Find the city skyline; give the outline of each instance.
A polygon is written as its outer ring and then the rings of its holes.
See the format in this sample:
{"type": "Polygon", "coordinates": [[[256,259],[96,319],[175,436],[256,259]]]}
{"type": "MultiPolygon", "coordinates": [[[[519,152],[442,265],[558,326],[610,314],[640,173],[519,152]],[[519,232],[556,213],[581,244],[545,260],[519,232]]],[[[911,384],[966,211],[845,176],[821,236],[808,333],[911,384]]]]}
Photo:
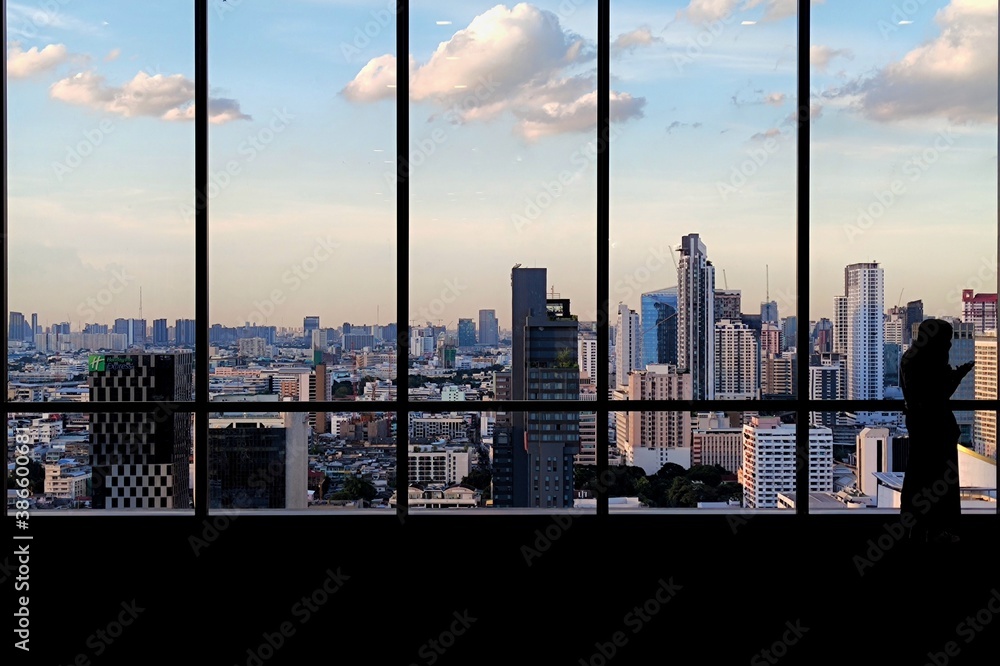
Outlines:
{"type": "MultiPolygon", "coordinates": [[[[273,7],[212,5],[212,170],[219,193],[211,199],[212,321],[232,326],[246,321],[291,326],[307,310],[332,320],[389,321],[395,318],[396,223],[392,188],[395,108],[390,78],[395,27],[390,21],[361,40],[355,30],[383,15],[382,2],[331,7],[302,2],[273,7]],[[266,67],[246,67],[262,44],[279,47],[266,67]],[[348,285],[352,298],[339,297],[336,287],[348,285]],[[338,26],[332,37],[318,29],[325,24],[338,26]],[[331,119],[351,132],[329,130],[331,119]]],[[[79,309],[107,290],[106,318],[137,316],[140,284],[146,311],[167,319],[192,317],[194,307],[193,224],[183,211],[193,187],[193,125],[189,124],[193,45],[174,37],[192,33],[191,15],[160,6],[142,12],[128,5],[67,7],[43,26],[22,4],[8,4],[8,114],[19,130],[9,133],[10,310],[39,313],[41,322],[86,322],[79,309]],[[165,93],[155,105],[144,92],[165,93]]],[[[411,11],[411,199],[409,312],[418,321],[426,311],[447,322],[495,308],[504,322],[506,277],[512,263],[545,266],[561,277],[549,286],[573,302],[582,320],[596,320],[596,253],[595,61],[596,3],[542,3],[487,8],[422,6],[411,11]],[[474,36],[490,56],[484,63],[465,51],[474,36]]],[[[929,314],[961,315],[961,288],[996,292],[996,5],[978,0],[937,0],[900,19],[885,7],[814,4],[812,11],[812,223],[810,319],[832,316],[841,265],[875,260],[885,267],[886,303],[922,299],[929,314]],[[945,63],[946,77],[928,66],[935,59],[945,63]]],[[[612,11],[611,299],[639,308],[639,293],[675,286],[670,248],[686,233],[701,234],[725,287],[741,290],[748,313],[769,294],[784,316],[795,312],[794,188],[795,18],[779,3],[698,2],[652,3],[635,1],[612,11]],[[761,160],[741,184],[735,174],[755,155],[761,160]],[[755,233],[733,235],[734,220],[755,233]]]]}

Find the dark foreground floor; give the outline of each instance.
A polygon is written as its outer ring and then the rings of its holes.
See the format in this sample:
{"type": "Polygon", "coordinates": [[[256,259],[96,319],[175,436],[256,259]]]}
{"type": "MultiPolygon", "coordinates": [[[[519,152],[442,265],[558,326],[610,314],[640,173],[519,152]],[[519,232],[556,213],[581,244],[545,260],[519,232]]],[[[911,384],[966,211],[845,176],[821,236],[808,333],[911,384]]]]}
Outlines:
{"type": "Polygon", "coordinates": [[[325,664],[354,663],[389,664],[687,664],[985,664],[996,663],[1000,618],[1000,579],[995,516],[967,516],[962,543],[948,548],[916,548],[897,538],[890,515],[816,516],[804,523],[794,516],[759,516],[743,521],[720,516],[613,516],[609,517],[477,516],[412,516],[403,523],[393,516],[239,516],[217,532],[191,517],[36,516],[31,525],[29,593],[15,591],[17,572],[5,566],[3,587],[10,633],[17,596],[30,596],[30,654],[14,649],[9,664],[325,664]]]}

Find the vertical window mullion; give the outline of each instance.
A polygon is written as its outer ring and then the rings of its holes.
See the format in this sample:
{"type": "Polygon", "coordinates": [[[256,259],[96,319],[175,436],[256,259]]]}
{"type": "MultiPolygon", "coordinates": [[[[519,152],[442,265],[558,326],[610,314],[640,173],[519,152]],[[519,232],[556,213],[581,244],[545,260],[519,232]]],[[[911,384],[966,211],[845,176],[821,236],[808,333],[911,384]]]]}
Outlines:
{"type": "MultiPolygon", "coordinates": [[[[610,305],[609,298],[610,264],[610,171],[610,144],[602,142],[610,138],[610,0],[599,0],[598,9],[597,133],[598,154],[597,159],[597,302],[598,306],[597,337],[598,353],[597,372],[597,397],[600,404],[607,407],[597,412],[596,431],[597,479],[605,479],[609,464],[609,437],[607,425],[609,408],[609,341],[610,305]]],[[[609,512],[609,487],[603,482],[597,484],[597,516],[606,516],[609,512]]]]}
{"type": "Polygon", "coordinates": [[[409,310],[409,156],[408,152],[410,140],[408,99],[409,27],[408,0],[400,0],[397,5],[396,28],[396,97],[397,131],[396,141],[397,217],[397,400],[396,461],[396,513],[401,522],[408,516],[408,426],[411,407],[407,381],[405,386],[403,380],[408,378],[409,310]]]}
{"type": "Polygon", "coordinates": [[[795,503],[797,516],[807,516],[809,499],[809,409],[810,405],[809,394],[809,296],[810,292],[809,257],[810,115],[810,0],[799,0],[797,18],[797,167],[796,191],[797,209],[796,236],[796,263],[798,375],[796,422],[796,484],[795,503]]]}
{"type": "Polygon", "coordinates": [[[209,274],[208,189],[209,185],[208,62],[208,0],[194,0],[195,124],[195,301],[196,340],[195,428],[194,453],[195,466],[194,485],[195,516],[204,517],[208,512],[208,423],[209,379],[209,274]]]}

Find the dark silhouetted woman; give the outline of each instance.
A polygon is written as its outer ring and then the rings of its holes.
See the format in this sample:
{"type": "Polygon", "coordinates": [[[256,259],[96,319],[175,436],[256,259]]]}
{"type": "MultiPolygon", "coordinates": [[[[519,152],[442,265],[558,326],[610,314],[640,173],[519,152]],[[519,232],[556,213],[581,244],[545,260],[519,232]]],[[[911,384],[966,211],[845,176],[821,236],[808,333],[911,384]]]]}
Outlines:
{"type": "Polygon", "coordinates": [[[947,321],[929,318],[919,325],[917,337],[901,359],[900,382],[905,402],[906,425],[909,436],[909,452],[901,495],[901,518],[912,520],[911,539],[936,543],[949,543],[959,541],[956,532],[961,511],[958,472],[958,446],[960,430],[948,400],[974,365],[970,362],[953,369],[949,364],[953,328],[947,321]]]}

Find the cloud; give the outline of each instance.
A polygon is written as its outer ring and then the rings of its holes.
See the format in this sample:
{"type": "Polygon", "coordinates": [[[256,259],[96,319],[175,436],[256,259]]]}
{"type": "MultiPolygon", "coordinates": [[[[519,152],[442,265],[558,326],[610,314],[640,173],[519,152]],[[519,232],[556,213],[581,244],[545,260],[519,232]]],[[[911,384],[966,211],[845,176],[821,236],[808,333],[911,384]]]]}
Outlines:
{"type": "Polygon", "coordinates": [[[20,44],[15,42],[9,45],[7,51],[7,76],[11,79],[27,78],[36,75],[54,68],[66,61],[70,56],[64,44],[49,44],[40,50],[35,46],[26,51],[22,50],[20,44]]]}
{"type": "Polygon", "coordinates": [[[647,46],[664,40],[652,34],[651,29],[648,25],[644,25],[630,32],[623,33],[616,38],[611,44],[610,51],[612,55],[616,55],[626,52],[631,52],[641,46],[647,46]]]}
{"type": "Polygon", "coordinates": [[[849,49],[835,49],[829,46],[817,45],[810,46],[810,63],[817,71],[825,73],[828,66],[833,59],[837,57],[843,57],[849,59],[853,59],[853,52],[849,49]]]}
{"type": "Polygon", "coordinates": [[[787,96],[783,93],[777,92],[775,93],[771,93],[767,95],[763,98],[763,102],[770,105],[779,106],[783,104],[787,96]]]}
{"type": "MultiPolygon", "coordinates": [[[[727,17],[738,11],[750,10],[762,5],[764,6],[763,20],[770,21],[783,19],[797,14],[797,0],[745,0],[741,5],[740,0],[691,0],[690,4],[680,14],[697,23],[722,19],[727,17]]],[[[822,4],[824,0],[812,0],[812,4],[822,4]]]]}
{"type": "MultiPolygon", "coordinates": [[[[819,119],[823,116],[823,106],[818,103],[810,103],[809,118],[811,123],[819,119]]],[[[794,111],[788,115],[782,123],[782,126],[793,126],[799,123],[798,111],[794,111]]]]}
{"type": "MultiPolygon", "coordinates": [[[[475,17],[470,24],[439,45],[427,61],[419,65],[411,55],[408,68],[410,100],[438,107],[431,120],[442,115],[453,124],[484,122],[509,114],[517,119],[516,132],[528,140],[559,133],[585,131],[596,127],[596,77],[589,74],[573,74],[569,71],[590,62],[597,56],[594,46],[579,36],[562,28],[556,15],[522,3],[511,8],[499,5],[475,17]]],[[[383,55],[368,62],[341,92],[349,101],[371,102],[395,97],[395,57],[383,55]]],[[[645,99],[613,91],[609,100],[612,120],[620,121],[641,117],[645,99]]]]}
{"type": "MultiPolygon", "coordinates": [[[[179,74],[165,76],[161,74],[152,75],[141,71],[130,81],[121,86],[108,85],[104,77],[89,70],[58,81],[50,87],[50,97],[71,104],[80,105],[129,118],[142,116],[157,117],[166,120],[194,120],[194,82],[179,74]]],[[[209,100],[209,118],[211,122],[218,124],[240,119],[250,120],[251,116],[241,113],[237,100],[227,99],[209,100]]]]}
{"type": "Polygon", "coordinates": [[[860,110],[869,118],[884,122],[913,118],[945,117],[954,122],[997,123],[998,75],[998,38],[997,23],[998,7],[995,0],[954,0],[951,4],[937,12],[935,19],[942,31],[938,37],[910,51],[902,59],[883,68],[872,77],[843,88],[844,94],[858,94],[860,110]]]}
{"type": "Polygon", "coordinates": [[[749,138],[756,141],[764,140],[781,136],[781,131],[776,128],[771,128],[763,132],[754,134],[749,138]]]}
{"type": "Polygon", "coordinates": [[[118,59],[121,53],[121,49],[119,48],[112,49],[105,57],[104,60],[106,62],[111,62],[118,59]]]}
{"type": "Polygon", "coordinates": [[[667,134],[669,134],[674,130],[681,129],[689,127],[696,129],[702,127],[702,123],[700,122],[691,123],[691,124],[678,121],[673,121],[666,129],[667,134]]]}
{"type": "Polygon", "coordinates": [[[348,100],[356,102],[371,102],[395,97],[396,73],[396,58],[392,55],[383,55],[369,61],[349,84],[343,89],[342,93],[348,100]]]}

